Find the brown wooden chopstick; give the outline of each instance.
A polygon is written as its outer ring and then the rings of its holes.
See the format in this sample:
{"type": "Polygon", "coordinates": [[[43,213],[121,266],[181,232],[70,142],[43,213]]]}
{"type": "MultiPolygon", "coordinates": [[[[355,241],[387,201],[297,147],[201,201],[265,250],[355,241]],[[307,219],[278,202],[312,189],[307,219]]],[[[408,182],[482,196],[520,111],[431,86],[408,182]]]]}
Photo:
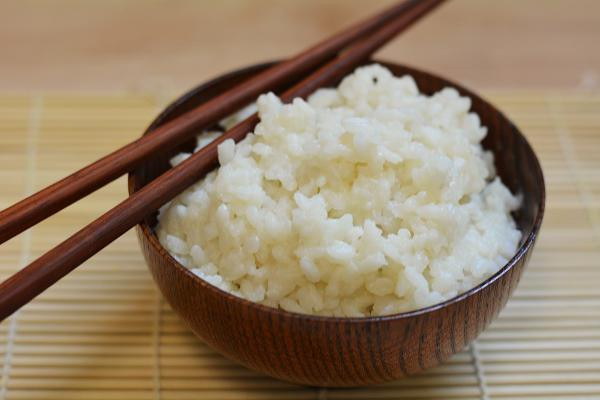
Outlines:
{"type": "MultiPolygon", "coordinates": [[[[148,215],[209,172],[217,163],[217,145],[230,138],[237,142],[247,135],[259,121],[258,116],[254,114],[231,129],[223,135],[153,181],[54,248],[5,281],[0,286],[0,320],[4,319],[100,250],[120,236],[148,215]]],[[[421,0],[414,7],[390,21],[381,28],[352,46],[303,80],[282,94],[282,100],[288,102],[297,97],[305,97],[320,87],[333,84],[370,56],[376,50],[404,29],[444,1],[442,0],[421,0]]]]}
{"type": "Polygon", "coordinates": [[[258,95],[284,84],[290,85],[314,68],[335,57],[338,52],[361,37],[411,9],[418,6],[421,0],[408,0],[396,4],[387,10],[354,25],[302,52],[290,59],[276,65],[166,124],[157,129],[152,133],[132,142],[57,182],[0,212],[0,244],[124,174],[160,149],[166,149],[180,144],[199,130],[211,125],[255,99],[258,95]]]}

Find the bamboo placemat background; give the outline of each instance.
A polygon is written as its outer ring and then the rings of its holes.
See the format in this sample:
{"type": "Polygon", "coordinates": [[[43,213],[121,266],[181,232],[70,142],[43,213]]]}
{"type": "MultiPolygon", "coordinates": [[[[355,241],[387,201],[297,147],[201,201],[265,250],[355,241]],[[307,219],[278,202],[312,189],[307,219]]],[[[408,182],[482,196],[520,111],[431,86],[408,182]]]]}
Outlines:
{"type": "MultiPolygon", "coordinates": [[[[600,94],[550,92],[487,93],[522,129],[541,158],[547,185],[547,210],[540,240],[519,288],[502,313],[476,343],[445,364],[423,375],[385,385],[354,390],[321,390],[290,385],[251,372],[223,358],[194,338],[161,298],[146,269],[133,232],[129,232],[12,317],[0,324],[0,399],[195,399],[199,398],[228,399],[456,398],[465,399],[529,398],[552,399],[600,399],[600,179],[600,94]]],[[[0,95],[0,205],[1,209],[138,136],[165,103],[164,97],[148,95],[53,95],[0,95]]],[[[121,179],[0,247],[0,276],[1,280],[125,197],[125,181],[121,179]]]]}

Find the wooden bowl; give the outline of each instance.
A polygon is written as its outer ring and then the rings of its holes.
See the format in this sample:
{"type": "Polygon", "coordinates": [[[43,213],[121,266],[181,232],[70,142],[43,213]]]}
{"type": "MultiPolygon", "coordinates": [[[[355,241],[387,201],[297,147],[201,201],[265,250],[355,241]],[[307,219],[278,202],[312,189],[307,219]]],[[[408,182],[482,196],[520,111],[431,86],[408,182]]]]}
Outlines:
{"type": "MultiPolygon", "coordinates": [[[[292,313],[264,306],[233,296],[203,281],[181,265],[162,247],[153,231],[157,214],[148,218],[137,227],[138,237],[148,266],[163,295],[172,307],[199,338],[225,356],[250,368],[283,380],[306,385],[336,387],[365,385],[394,380],[420,372],[439,364],[466,346],[480,334],[499,313],[516,287],[533,248],[543,217],[545,193],[543,174],[533,150],[518,129],[499,111],[476,95],[456,84],[431,74],[396,64],[384,63],[395,75],[409,74],[414,77],[421,91],[430,94],[450,85],[472,99],[472,110],[478,114],[489,131],[483,146],[493,151],[497,170],[503,181],[514,192],[523,194],[523,206],[514,216],[523,236],[517,253],[501,270],[478,286],[448,301],[417,311],[381,317],[351,318],[320,317],[292,313]]],[[[161,113],[148,129],[153,129],[265,68],[271,64],[262,64],[232,72],[200,86],[182,96],[161,113]]],[[[165,152],[146,162],[129,175],[129,192],[134,192],[169,168],[168,159],[177,153],[194,148],[191,142],[165,152]]]]}

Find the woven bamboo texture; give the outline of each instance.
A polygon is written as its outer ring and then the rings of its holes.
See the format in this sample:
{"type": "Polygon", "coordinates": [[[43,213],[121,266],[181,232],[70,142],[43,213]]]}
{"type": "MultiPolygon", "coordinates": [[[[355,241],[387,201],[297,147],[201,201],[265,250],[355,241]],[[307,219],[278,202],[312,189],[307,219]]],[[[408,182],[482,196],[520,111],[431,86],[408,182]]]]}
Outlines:
{"type": "MultiPolygon", "coordinates": [[[[161,298],[146,269],[133,232],[128,233],[13,316],[0,324],[0,399],[337,399],[350,398],[407,399],[527,399],[600,399],[600,187],[600,94],[569,92],[487,92],[487,96],[520,126],[540,157],[545,172],[548,195],[546,217],[538,245],[520,286],[504,311],[476,343],[441,366],[422,375],[389,384],[361,389],[330,390],[299,387],[262,376],[221,357],[194,338],[161,298]]],[[[105,95],[0,95],[0,207],[4,207],[135,138],[165,104],[165,96],[137,94],[105,95]]],[[[123,178],[0,247],[0,276],[2,280],[127,195],[123,178]]]]}

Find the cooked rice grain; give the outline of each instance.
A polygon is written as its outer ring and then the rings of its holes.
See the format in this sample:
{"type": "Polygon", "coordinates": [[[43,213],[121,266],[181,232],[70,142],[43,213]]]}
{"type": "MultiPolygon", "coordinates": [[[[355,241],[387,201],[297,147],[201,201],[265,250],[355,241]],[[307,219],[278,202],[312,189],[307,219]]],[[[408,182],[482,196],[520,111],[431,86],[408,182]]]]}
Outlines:
{"type": "MultiPolygon", "coordinates": [[[[229,140],[219,145],[219,167],[161,209],[157,231],[160,241],[178,261],[209,283],[243,298],[295,312],[321,315],[354,316],[384,315],[417,309],[449,299],[490,277],[514,255],[521,236],[510,214],[520,203],[494,174],[492,154],[483,150],[480,143],[487,133],[476,114],[470,112],[470,98],[460,96],[456,90],[449,87],[431,96],[421,95],[411,76],[395,77],[380,64],[360,68],[344,79],[337,89],[320,89],[306,101],[299,99],[285,105],[272,93],[262,95],[257,102],[261,123],[238,145],[229,140]]],[[[214,131],[199,138],[199,148],[218,135],[214,131]]],[[[190,155],[182,153],[171,160],[175,165],[190,155]]]]}

